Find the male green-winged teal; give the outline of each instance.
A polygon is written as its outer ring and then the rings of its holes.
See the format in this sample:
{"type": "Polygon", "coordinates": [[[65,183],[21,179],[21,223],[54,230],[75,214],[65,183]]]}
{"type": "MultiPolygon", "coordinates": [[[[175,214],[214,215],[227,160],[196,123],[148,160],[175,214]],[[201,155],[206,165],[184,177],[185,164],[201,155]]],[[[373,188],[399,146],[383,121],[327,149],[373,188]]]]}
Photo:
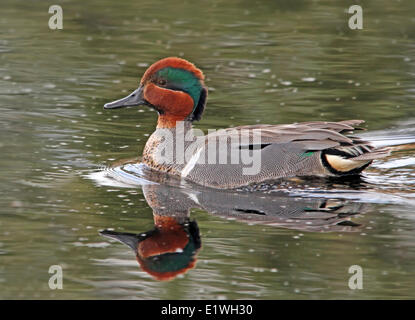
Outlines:
{"type": "Polygon", "coordinates": [[[185,135],[191,130],[193,121],[200,119],[207,102],[207,88],[204,83],[204,76],[201,70],[191,63],[181,58],[169,57],[156,62],[146,70],[137,89],[125,98],[105,104],[104,108],[109,109],[140,105],[146,105],[158,111],[158,121],[156,130],[149,138],[144,149],[142,162],[154,170],[178,176],[204,186],[227,189],[289,177],[302,176],[341,176],[358,174],[370,164],[373,160],[387,156],[391,151],[387,148],[375,148],[371,143],[360,138],[347,135],[364,121],[360,120],[349,120],[337,122],[325,122],[317,121],[278,125],[259,124],[226,129],[200,137],[184,141],[181,147],[177,137],[185,135]],[[257,172],[246,173],[247,162],[231,160],[232,154],[235,150],[257,155],[260,162],[257,172]],[[220,161],[210,163],[209,151],[215,150],[213,158],[220,161]],[[166,157],[161,157],[162,153],[171,152],[170,162],[165,161],[166,157]],[[166,151],[166,139],[172,147],[166,151]],[[259,144],[254,138],[260,137],[259,144]],[[218,146],[217,140],[224,142],[218,146]]]}

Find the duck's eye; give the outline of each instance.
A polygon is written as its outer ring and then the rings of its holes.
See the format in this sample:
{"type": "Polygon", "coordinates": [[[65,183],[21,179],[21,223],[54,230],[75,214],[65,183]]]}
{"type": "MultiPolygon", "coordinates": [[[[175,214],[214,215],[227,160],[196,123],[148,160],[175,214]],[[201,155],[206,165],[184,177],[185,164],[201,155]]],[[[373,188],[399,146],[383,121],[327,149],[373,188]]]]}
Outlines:
{"type": "Polygon", "coordinates": [[[159,79],[157,82],[157,84],[162,86],[166,85],[167,81],[164,79],[159,79]]]}

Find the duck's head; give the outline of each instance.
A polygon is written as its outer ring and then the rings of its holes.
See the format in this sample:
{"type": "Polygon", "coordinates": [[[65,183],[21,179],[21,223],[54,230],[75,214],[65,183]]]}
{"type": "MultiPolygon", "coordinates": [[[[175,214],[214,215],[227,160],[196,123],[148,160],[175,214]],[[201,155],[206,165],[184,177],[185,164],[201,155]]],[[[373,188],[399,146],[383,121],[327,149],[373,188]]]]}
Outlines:
{"type": "Polygon", "coordinates": [[[159,114],[158,127],[167,128],[175,127],[177,121],[189,121],[200,120],[202,114],[207,101],[207,89],[204,83],[204,76],[202,71],[186,60],[175,57],[169,57],[158,61],[149,67],[144,74],[137,89],[127,96],[121,99],[104,105],[105,110],[130,106],[146,105],[155,109],[159,114]]]}

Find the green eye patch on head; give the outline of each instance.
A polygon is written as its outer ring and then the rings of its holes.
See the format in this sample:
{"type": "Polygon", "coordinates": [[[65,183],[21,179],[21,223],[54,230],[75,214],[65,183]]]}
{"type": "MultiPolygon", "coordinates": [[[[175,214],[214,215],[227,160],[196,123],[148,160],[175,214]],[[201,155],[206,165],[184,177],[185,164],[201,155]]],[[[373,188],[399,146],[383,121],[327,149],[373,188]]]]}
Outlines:
{"type": "Polygon", "coordinates": [[[167,67],[160,70],[156,73],[156,80],[163,80],[167,83],[164,86],[165,88],[178,91],[183,91],[189,94],[192,98],[194,102],[194,106],[193,110],[197,107],[203,88],[201,81],[191,72],[187,70],[177,68],[167,67]]]}

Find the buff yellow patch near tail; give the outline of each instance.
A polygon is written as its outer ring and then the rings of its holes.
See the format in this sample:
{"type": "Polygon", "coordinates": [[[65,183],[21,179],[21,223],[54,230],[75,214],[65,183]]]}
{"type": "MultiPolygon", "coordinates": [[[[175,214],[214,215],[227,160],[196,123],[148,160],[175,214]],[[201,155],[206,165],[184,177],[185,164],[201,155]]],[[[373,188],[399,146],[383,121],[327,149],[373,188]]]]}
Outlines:
{"type": "Polygon", "coordinates": [[[340,172],[347,172],[357,168],[359,168],[363,166],[370,161],[364,160],[358,160],[346,159],[340,156],[327,154],[326,157],[327,162],[329,163],[331,167],[340,172]]]}

